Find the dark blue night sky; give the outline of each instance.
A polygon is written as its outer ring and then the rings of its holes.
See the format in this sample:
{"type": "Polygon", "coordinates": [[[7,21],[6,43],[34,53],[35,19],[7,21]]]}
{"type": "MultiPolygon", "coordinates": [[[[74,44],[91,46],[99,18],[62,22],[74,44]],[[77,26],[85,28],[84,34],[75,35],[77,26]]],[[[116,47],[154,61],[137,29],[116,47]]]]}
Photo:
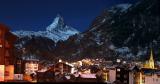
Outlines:
{"type": "Polygon", "coordinates": [[[59,14],[64,17],[65,23],[73,27],[78,29],[80,31],[85,31],[89,26],[96,16],[100,15],[101,12],[105,9],[111,6],[122,3],[133,3],[138,0],[0,0],[0,23],[3,23],[7,25],[13,30],[31,30],[36,31],[41,30],[45,30],[45,29],[48,25],[52,23],[52,22],[58,13],[59,14]]]}

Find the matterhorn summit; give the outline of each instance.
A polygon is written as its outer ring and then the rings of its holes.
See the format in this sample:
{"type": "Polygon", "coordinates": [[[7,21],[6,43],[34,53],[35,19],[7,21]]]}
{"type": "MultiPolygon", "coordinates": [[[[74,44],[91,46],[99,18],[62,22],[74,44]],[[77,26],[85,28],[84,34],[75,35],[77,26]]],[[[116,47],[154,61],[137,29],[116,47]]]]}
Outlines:
{"type": "Polygon", "coordinates": [[[65,24],[64,21],[63,17],[62,16],[58,14],[53,21],[47,28],[46,26],[46,31],[22,31],[24,30],[16,31],[12,32],[17,35],[17,36],[21,38],[24,37],[28,36],[28,37],[32,38],[32,36],[41,37],[46,37],[55,41],[56,42],[60,40],[66,40],[71,36],[79,33],[79,31],[72,27],[65,24]]]}
{"type": "Polygon", "coordinates": [[[63,17],[62,17],[58,14],[57,16],[52,23],[52,24],[47,27],[46,30],[51,32],[55,30],[56,28],[61,29],[63,29],[65,26],[63,17]]]}

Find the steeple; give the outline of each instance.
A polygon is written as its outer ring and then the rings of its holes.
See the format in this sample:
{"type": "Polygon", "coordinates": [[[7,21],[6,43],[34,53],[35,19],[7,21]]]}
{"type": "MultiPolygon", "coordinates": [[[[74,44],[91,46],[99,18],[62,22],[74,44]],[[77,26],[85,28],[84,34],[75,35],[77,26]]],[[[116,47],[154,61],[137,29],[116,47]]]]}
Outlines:
{"type": "Polygon", "coordinates": [[[148,60],[153,61],[154,61],[153,56],[153,50],[151,48],[150,59],[148,60]]]}
{"type": "Polygon", "coordinates": [[[153,54],[153,50],[151,49],[150,57],[149,62],[149,68],[155,69],[154,68],[154,63],[153,54]]]}
{"type": "Polygon", "coordinates": [[[153,50],[151,48],[150,56],[149,60],[144,64],[144,68],[146,68],[155,69],[154,64],[153,54],[153,50]]]}

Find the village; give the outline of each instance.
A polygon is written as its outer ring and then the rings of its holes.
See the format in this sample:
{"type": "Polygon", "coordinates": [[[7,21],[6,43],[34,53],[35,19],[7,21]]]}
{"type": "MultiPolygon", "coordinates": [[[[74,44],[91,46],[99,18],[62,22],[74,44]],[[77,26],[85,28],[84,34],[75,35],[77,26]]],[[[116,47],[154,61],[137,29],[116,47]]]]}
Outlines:
{"type": "Polygon", "coordinates": [[[17,59],[15,60],[13,55],[14,51],[13,52],[14,44],[15,40],[16,41],[17,37],[11,33],[7,27],[1,24],[0,25],[0,82],[29,82],[33,83],[42,82],[101,82],[109,84],[160,84],[160,64],[159,66],[155,60],[154,62],[154,58],[153,54],[154,52],[151,48],[149,59],[144,63],[145,62],[135,61],[129,61],[121,59],[111,60],[105,60],[101,58],[92,59],[86,58],[83,59],[78,61],[72,62],[64,61],[63,59],[59,59],[53,64],[48,65],[50,66],[43,66],[39,64],[39,60],[37,59],[31,59],[27,60],[17,59]]]}

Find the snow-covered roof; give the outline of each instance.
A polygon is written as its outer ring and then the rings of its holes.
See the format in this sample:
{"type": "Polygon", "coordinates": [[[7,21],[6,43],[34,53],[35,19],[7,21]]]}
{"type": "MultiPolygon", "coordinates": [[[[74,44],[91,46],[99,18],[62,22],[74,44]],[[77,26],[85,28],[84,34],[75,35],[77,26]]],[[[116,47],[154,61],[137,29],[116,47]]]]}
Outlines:
{"type": "Polygon", "coordinates": [[[68,76],[64,76],[68,79],[70,79],[72,77],[68,76]]]}
{"type": "Polygon", "coordinates": [[[96,78],[96,74],[80,74],[80,77],[83,78],[96,78]]]}

